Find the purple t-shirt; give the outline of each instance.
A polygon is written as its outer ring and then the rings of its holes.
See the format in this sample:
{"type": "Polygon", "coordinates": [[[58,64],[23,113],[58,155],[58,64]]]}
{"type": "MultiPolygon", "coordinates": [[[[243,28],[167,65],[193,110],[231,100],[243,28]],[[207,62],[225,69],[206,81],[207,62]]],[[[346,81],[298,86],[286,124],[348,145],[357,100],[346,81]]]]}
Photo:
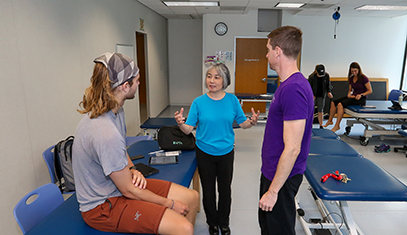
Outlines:
{"type": "Polygon", "coordinates": [[[284,149],[283,134],[283,127],[284,121],[306,119],[306,122],[303,139],[301,145],[301,151],[297,158],[297,159],[289,176],[289,178],[297,174],[303,174],[306,168],[306,162],[309,152],[313,119],[314,107],[313,93],[310,85],[308,81],[301,73],[297,72],[292,75],[286,80],[280,84],[276,91],[273,99],[270,104],[266,127],[265,130],[262,151],[262,165],[261,170],[263,174],[268,180],[272,181],[274,177],[280,157],[284,149]]]}
{"type": "Polygon", "coordinates": [[[367,91],[365,84],[369,82],[369,80],[366,76],[362,75],[362,78],[360,78],[361,80],[356,82],[356,83],[353,82],[353,78],[350,79],[349,83],[353,89],[353,95],[357,96],[355,95],[361,94],[367,91]]]}

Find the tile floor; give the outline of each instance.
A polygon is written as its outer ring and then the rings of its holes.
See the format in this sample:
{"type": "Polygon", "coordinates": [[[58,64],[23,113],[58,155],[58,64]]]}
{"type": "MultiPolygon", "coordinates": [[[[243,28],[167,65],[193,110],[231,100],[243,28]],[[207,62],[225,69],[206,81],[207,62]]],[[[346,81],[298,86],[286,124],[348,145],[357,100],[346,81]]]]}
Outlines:
{"type": "MultiPolygon", "coordinates": [[[[234,178],[232,185],[232,192],[233,198],[230,225],[233,235],[239,235],[260,234],[260,231],[257,220],[258,193],[261,161],[260,154],[265,124],[260,124],[250,129],[245,130],[241,129],[235,129],[236,140],[234,178]]],[[[397,235],[406,234],[407,228],[406,216],[407,216],[407,202],[348,202],[353,216],[357,224],[366,235],[397,235]]],[[[345,125],[346,118],[341,123],[342,128],[337,133],[342,139],[349,144],[364,156],[382,167],[407,185],[407,159],[405,153],[400,152],[396,153],[393,151],[393,147],[400,146],[407,143],[407,139],[399,138],[385,138],[383,141],[378,138],[372,138],[367,146],[361,146],[359,142],[359,136],[362,135],[364,128],[362,125],[355,125],[352,129],[349,136],[343,136],[345,125]],[[392,150],[388,153],[374,153],[374,146],[384,143],[392,146],[392,150]]],[[[314,202],[308,190],[308,184],[304,177],[298,196],[301,206],[306,212],[305,218],[317,217],[318,213],[314,202]]],[[[195,235],[204,235],[208,234],[204,211],[202,210],[197,216],[195,228],[195,235]]],[[[163,117],[172,117],[175,110],[179,110],[181,107],[174,106],[166,109],[158,116],[163,117]]],[[[297,220],[296,230],[297,234],[300,235],[306,234],[297,220]]],[[[188,113],[188,107],[185,107],[185,113],[188,113]]],[[[317,128],[318,124],[313,127],[317,128]]]]}

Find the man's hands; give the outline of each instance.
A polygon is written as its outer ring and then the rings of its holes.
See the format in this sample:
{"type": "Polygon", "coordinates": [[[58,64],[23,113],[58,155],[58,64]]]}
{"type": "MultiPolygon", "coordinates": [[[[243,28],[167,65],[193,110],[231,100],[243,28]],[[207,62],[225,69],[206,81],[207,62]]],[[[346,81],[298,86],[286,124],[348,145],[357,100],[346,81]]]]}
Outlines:
{"type": "Polygon", "coordinates": [[[189,209],[188,205],[185,204],[180,201],[176,200],[172,200],[174,199],[171,200],[175,203],[173,205],[168,208],[171,209],[179,213],[184,216],[186,216],[188,213],[190,209],[189,209]]]}
{"type": "Polygon", "coordinates": [[[272,211],[273,208],[277,200],[278,196],[278,194],[267,191],[261,198],[259,202],[259,208],[266,212],[268,211],[272,211]]]}
{"type": "Polygon", "coordinates": [[[147,182],[145,178],[140,171],[139,171],[135,169],[131,169],[132,177],[132,182],[134,186],[139,188],[141,189],[145,189],[147,185],[147,182]]]}

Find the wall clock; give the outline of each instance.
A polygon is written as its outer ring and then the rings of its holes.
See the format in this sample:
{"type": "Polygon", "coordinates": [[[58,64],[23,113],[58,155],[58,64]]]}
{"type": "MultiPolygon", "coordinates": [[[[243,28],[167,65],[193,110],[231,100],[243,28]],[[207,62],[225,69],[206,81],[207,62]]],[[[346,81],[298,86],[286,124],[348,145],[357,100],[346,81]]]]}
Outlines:
{"type": "Polygon", "coordinates": [[[218,22],[215,26],[214,28],[215,32],[217,35],[222,36],[226,34],[228,30],[228,28],[226,24],[222,22],[218,22]]]}

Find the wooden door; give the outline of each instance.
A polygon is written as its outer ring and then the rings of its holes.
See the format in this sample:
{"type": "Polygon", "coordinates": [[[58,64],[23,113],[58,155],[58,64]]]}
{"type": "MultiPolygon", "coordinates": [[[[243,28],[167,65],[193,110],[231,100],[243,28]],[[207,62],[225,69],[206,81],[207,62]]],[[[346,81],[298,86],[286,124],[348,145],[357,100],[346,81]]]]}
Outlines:
{"type": "Polygon", "coordinates": [[[147,94],[147,88],[146,69],[147,69],[146,62],[146,51],[145,47],[146,43],[146,35],[142,33],[136,32],[136,36],[137,62],[137,66],[139,67],[140,73],[139,71],[140,75],[139,81],[140,81],[139,87],[139,91],[140,113],[140,123],[144,123],[145,119],[146,121],[148,117],[147,94]]]}
{"type": "MultiPolygon", "coordinates": [[[[236,55],[235,78],[235,93],[246,93],[263,94],[267,93],[267,71],[268,61],[266,57],[267,51],[266,45],[268,40],[267,38],[236,38],[236,55]]],[[[243,111],[249,113],[252,106],[255,110],[260,110],[260,112],[265,113],[266,107],[266,103],[248,102],[244,102],[243,111]]]]}

